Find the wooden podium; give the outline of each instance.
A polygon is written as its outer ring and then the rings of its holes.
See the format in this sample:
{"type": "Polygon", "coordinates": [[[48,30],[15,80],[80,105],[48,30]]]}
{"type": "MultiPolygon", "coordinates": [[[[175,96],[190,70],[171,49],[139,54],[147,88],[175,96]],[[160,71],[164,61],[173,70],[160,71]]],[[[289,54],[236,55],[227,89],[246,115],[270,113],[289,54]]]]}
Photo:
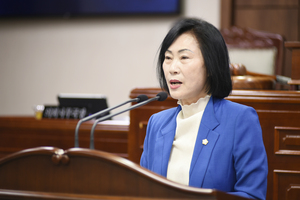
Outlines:
{"type": "Polygon", "coordinates": [[[172,182],[124,158],[108,153],[100,151],[80,148],[72,148],[67,150],[51,147],[36,147],[38,148],[27,149],[10,155],[0,160],[0,199],[100,199],[157,199],[172,199],[229,200],[239,200],[246,199],[241,197],[232,195],[212,189],[204,189],[185,186],[172,182]]]}

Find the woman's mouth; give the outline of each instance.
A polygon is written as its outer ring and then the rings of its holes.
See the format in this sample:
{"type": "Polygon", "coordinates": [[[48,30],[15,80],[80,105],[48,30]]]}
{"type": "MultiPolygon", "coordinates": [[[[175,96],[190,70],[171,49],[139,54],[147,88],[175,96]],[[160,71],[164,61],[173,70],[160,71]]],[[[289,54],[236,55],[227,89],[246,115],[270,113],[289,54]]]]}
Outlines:
{"type": "Polygon", "coordinates": [[[172,89],[176,89],[180,87],[182,83],[181,81],[177,80],[170,80],[170,88],[172,89]]]}

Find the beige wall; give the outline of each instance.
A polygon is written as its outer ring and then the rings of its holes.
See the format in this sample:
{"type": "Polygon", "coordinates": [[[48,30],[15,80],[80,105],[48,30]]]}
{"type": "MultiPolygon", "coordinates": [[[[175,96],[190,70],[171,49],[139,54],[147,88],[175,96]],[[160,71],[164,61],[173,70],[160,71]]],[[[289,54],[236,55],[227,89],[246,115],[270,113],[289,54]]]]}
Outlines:
{"type": "MultiPolygon", "coordinates": [[[[163,38],[172,24],[179,16],[149,17],[104,17],[84,19],[26,19],[0,20],[0,115],[33,115],[32,106],[36,104],[58,104],[57,93],[94,93],[106,95],[109,106],[114,106],[128,99],[131,89],[138,87],[158,87],[155,69],[157,50],[163,38]]],[[[184,0],[183,5],[183,11],[182,16],[202,17],[219,28],[220,6],[220,0],[184,0]]],[[[125,113],[121,118],[127,118],[125,113]]]]}

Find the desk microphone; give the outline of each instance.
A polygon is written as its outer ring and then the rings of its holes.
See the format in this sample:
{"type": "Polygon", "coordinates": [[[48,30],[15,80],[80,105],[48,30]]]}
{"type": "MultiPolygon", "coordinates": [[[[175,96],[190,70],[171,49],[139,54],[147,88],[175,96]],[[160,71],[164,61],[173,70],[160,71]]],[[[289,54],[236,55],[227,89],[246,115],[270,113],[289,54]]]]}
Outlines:
{"type": "Polygon", "coordinates": [[[111,108],[108,108],[104,110],[102,110],[98,112],[88,116],[78,121],[75,131],[75,147],[79,147],[78,134],[79,128],[82,123],[95,118],[109,112],[110,111],[124,105],[128,103],[135,102],[139,103],[144,101],[148,99],[149,98],[145,95],[138,95],[136,98],[132,99],[129,100],[111,108]]]}
{"type": "Polygon", "coordinates": [[[139,107],[149,103],[156,100],[159,101],[163,101],[167,99],[168,95],[166,92],[161,92],[157,94],[156,97],[143,101],[132,106],[122,111],[112,114],[105,116],[102,117],[96,120],[93,125],[91,130],[90,139],[90,149],[94,149],[94,132],[96,125],[100,122],[108,119],[112,117],[123,113],[139,107]]]}

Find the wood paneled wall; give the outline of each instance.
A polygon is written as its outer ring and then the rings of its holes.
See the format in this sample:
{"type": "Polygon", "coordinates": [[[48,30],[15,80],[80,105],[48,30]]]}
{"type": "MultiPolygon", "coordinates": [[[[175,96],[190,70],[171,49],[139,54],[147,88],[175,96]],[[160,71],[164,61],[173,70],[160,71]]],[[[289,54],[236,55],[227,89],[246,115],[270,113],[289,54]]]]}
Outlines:
{"type": "MultiPolygon", "coordinates": [[[[250,28],[263,31],[280,34],[284,37],[285,41],[300,41],[300,0],[221,0],[221,28],[228,28],[232,26],[237,26],[243,28],[250,28]]],[[[289,50],[285,50],[284,57],[283,75],[290,77],[291,75],[291,53],[289,50]]]]}

